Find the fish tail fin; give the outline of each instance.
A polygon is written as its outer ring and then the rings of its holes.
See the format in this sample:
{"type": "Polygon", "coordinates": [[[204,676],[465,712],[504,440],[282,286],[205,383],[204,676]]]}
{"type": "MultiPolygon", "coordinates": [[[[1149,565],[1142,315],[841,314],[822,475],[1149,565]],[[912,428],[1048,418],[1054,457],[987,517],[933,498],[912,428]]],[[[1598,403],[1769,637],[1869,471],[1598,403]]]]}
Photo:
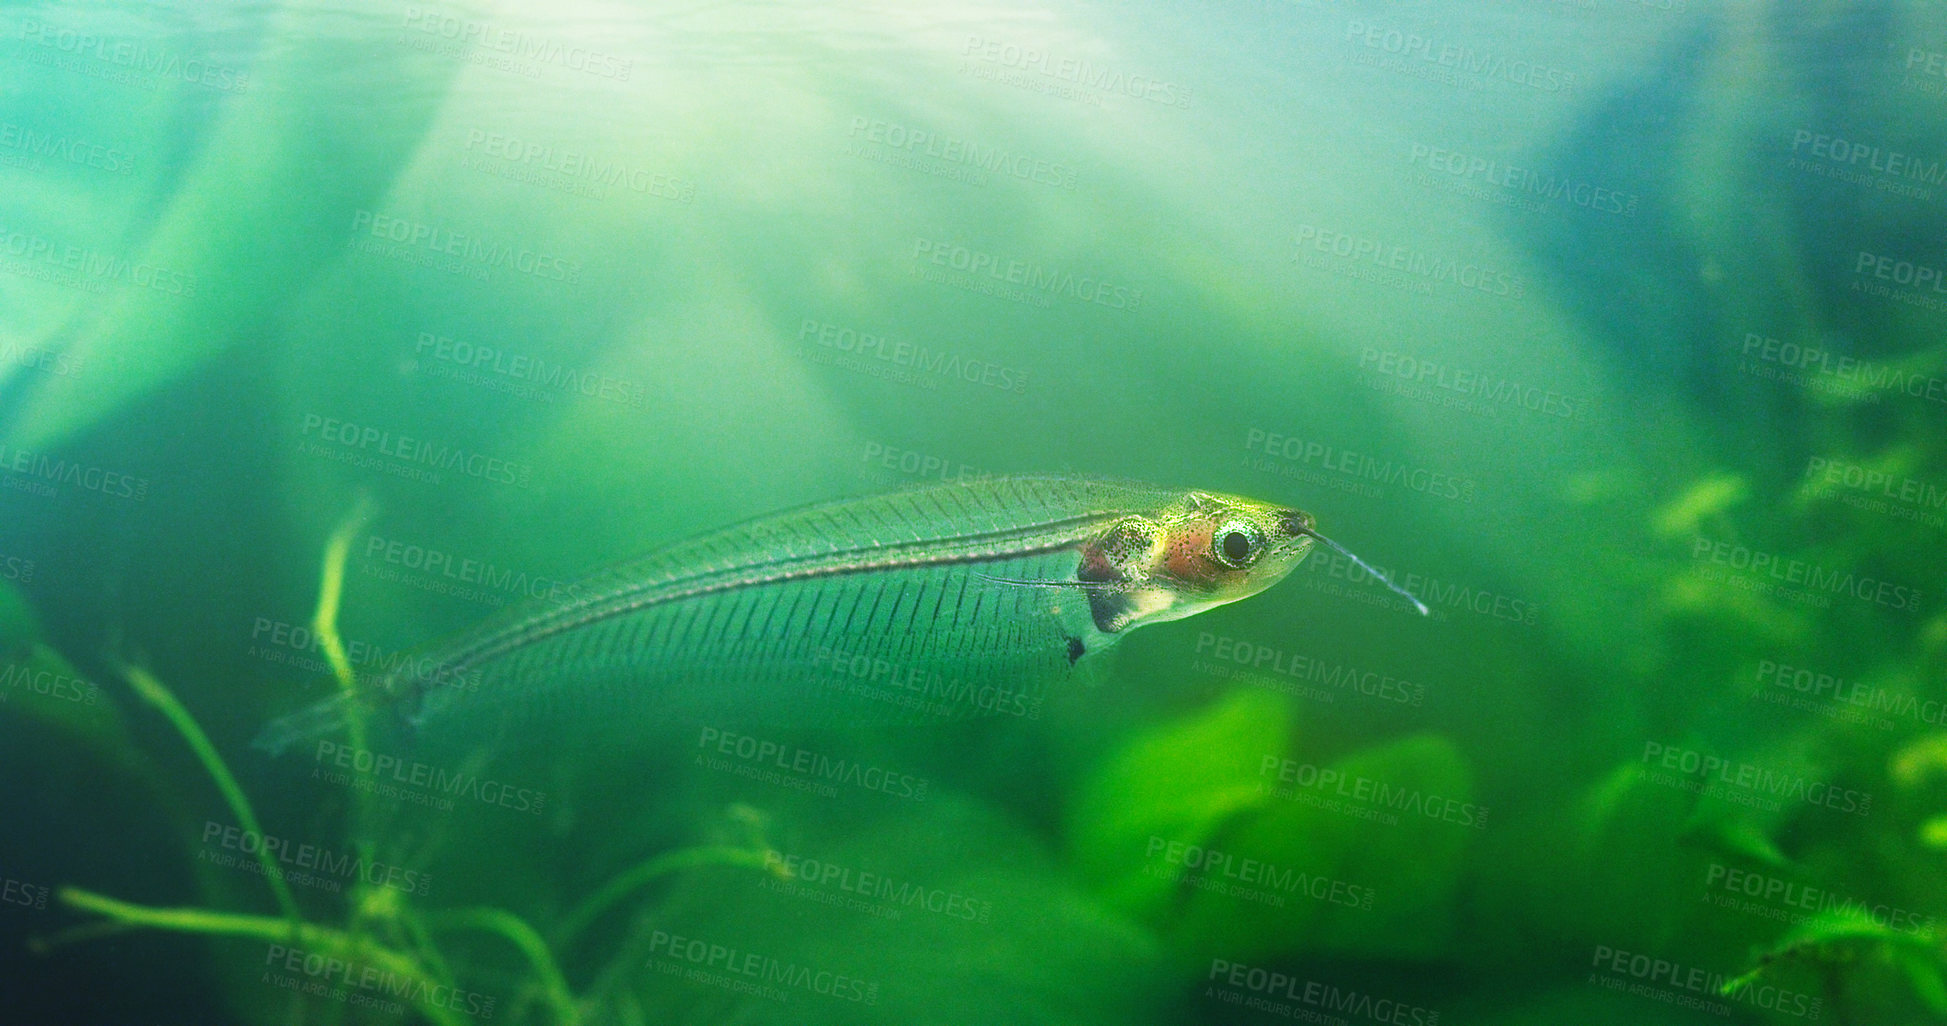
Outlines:
{"type": "Polygon", "coordinates": [[[274,757],[280,755],[293,744],[312,740],[344,729],[348,722],[352,704],[358,700],[353,694],[339,693],[291,714],[273,720],[262,729],[252,743],[252,747],[266,752],[274,757]]]}

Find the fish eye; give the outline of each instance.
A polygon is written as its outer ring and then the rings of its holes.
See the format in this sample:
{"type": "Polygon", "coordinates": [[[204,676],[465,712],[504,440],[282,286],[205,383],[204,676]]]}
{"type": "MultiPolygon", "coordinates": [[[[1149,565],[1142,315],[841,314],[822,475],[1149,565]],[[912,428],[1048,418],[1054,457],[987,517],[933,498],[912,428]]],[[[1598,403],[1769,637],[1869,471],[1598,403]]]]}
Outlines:
{"type": "Polygon", "coordinates": [[[1235,569],[1243,569],[1255,561],[1262,550],[1261,539],[1255,527],[1244,521],[1232,521],[1222,526],[1213,536],[1213,555],[1220,563],[1235,569]]]}

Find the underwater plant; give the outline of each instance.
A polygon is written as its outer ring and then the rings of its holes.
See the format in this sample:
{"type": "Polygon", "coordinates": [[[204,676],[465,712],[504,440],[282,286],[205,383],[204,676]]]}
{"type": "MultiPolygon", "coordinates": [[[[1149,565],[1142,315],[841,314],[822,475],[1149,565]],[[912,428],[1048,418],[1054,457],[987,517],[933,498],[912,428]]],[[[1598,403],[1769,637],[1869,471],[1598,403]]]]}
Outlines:
{"type": "MultiPolygon", "coordinates": [[[[705,846],[669,852],[621,872],[556,923],[550,939],[515,912],[495,907],[425,908],[404,890],[373,881],[367,872],[354,868],[342,911],[334,917],[310,917],[299,905],[247,795],[196,719],[165,684],[139,665],[126,665],[121,674],[134,694],[164,717],[196,757],[246,837],[258,838],[253,851],[278,911],[272,915],[194,907],[158,907],[135,904],[72,885],[55,892],[60,903],[92,920],[32,942],[36,953],[137,929],[263,944],[259,982],[290,991],[282,1022],[305,1022],[307,1008],[327,1001],[334,1020],[360,1005],[388,1015],[406,1008],[441,1026],[492,1019],[572,1024],[585,1021],[582,1005],[564,977],[555,953],[603,913],[669,873],[706,864],[765,868],[762,847],[705,846]],[[452,937],[468,933],[495,938],[518,956],[518,972],[495,975],[493,994],[457,968],[452,937]]],[[[362,505],[333,534],[325,548],[318,603],[312,622],[338,683],[348,693],[359,685],[336,626],[351,538],[369,514],[362,505]]],[[[354,788],[351,816],[354,837],[375,819],[370,786],[354,788]]],[[[367,728],[362,708],[354,704],[345,725],[360,746],[367,728]]],[[[356,867],[372,866],[379,845],[366,840],[356,844],[356,867]]]]}

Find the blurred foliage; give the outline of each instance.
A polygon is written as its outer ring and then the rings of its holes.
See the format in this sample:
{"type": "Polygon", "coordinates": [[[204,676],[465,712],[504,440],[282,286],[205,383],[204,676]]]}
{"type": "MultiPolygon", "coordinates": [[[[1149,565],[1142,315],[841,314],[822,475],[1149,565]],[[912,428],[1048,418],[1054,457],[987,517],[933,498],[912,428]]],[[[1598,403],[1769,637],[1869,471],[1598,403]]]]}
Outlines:
{"type": "MultiPolygon", "coordinates": [[[[53,803],[124,827],[126,848],[171,847],[194,894],[164,906],[63,889],[77,940],[140,927],[216,938],[208,969],[238,1019],[397,1022],[397,1016],[283,995],[259,982],[264,943],[282,943],[501,998],[495,1022],[1226,1022],[1229,1008],[1194,1002],[1215,957],[1430,996],[1450,1022],[1724,1021],[1584,984],[1593,951],[1628,950],[1721,975],[1734,1022],[1800,1022],[1749,1000],[1764,985],[1816,996],[1828,1021],[1861,1024],[1947,1020],[1947,718],[1945,613],[1947,444],[1939,402],[1871,383],[1878,374],[1941,376],[1947,355],[1936,312],[1846,295],[1846,259],[1890,241],[1937,266],[1942,210],[1780,170],[1794,129],[1886,126],[1885,145],[1938,153],[1939,112],[1874,76],[1934,28],[1920,9],[1826,3],[1711,10],[1654,39],[1634,73],[1569,110],[1530,166],[1639,191],[1647,202],[1629,222],[1552,216],[1467,236],[1516,264],[1524,246],[1550,296],[1494,315],[1371,299],[1335,279],[1294,300],[1281,226],[1317,215],[1284,195],[1351,187],[1386,205],[1399,196],[1319,152],[1316,178],[1239,203],[1207,165],[1121,167],[1106,145],[1086,169],[1102,186],[1056,210],[1016,210],[1003,191],[873,193],[827,168],[742,159],[752,151],[824,153],[852,115],[844,88],[814,101],[841,112],[792,136],[746,136],[713,106],[675,112],[655,134],[592,120],[593,151],[646,167],[717,167],[723,217],[560,211],[421,153],[428,140],[528,99],[524,84],[452,97],[456,65],[394,48],[379,63],[293,14],[264,29],[283,77],[226,109],[148,194],[89,217],[131,227],[119,250],[189,273],[209,287],[173,303],[148,292],[87,295],[10,280],[23,322],[0,331],[85,356],[106,374],[48,376],[6,367],[5,441],[28,447],[184,434],[159,460],[199,502],[170,509],[174,588],[149,588],[156,643],[207,656],[209,617],[264,614],[309,554],[253,563],[209,506],[260,501],[271,531],[302,535],[363,476],[287,446],[305,415],[343,416],[536,456],[542,483],[513,497],[460,482],[438,495],[382,480],[408,535],[553,576],[752,509],[725,481],[749,479],[759,499],[859,490],[859,452],[882,442],[956,460],[1199,473],[1213,464],[1211,436],[1258,424],[1329,434],[1350,419],[1398,453],[1441,452],[1508,492],[1503,505],[1430,510],[1409,497],[1362,510],[1373,533],[1435,548],[1465,541],[1466,559],[1548,610],[1533,640],[1466,626],[1424,639],[1447,691],[1439,727],[1301,706],[1248,678],[1072,748],[1069,766],[1034,746],[935,753],[946,780],[929,800],[869,805],[740,788],[653,751],[596,795],[565,790],[533,826],[377,813],[339,795],[287,789],[263,806],[377,857],[437,868],[436,900],[360,884],[341,900],[279,900],[194,858],[211,807],[196,768],[224,780],[216,719],[262,714],[245,674],[170,665],[190,702],[128,675],[194,751],[156,741],[162,722],[64,657],[18,589],[0,581],[1,720],[7,767],[53,803]],[[974,297],[885,288],[887,255],[912,245],[905,221],[881,239],[857,216],[868,200],[932,226],[975,201],[1007,247],[1101,260],[1108,278],[1159,282],[1157,358],[1100,358],[1128,326],[1043,319],[1025,332],[974,297]],[[1371,338],[1424,335],[1480,366],[1574,370],[1593,350],[1608,361],[1597,425],[1513,431],[1489,418],[1331,398],[1371,338]],[[426,283],[341,253],[356,211],[374,207],[466,225],[525,221],[522,239],[584,234],[611,289],[588,296],[426,283]],[[1000,417],[981,403],[923,400],[855,374],[822,375],[791,346],[804,318],[829,314],[965,341],[1063,382],[1049,419],[1000,417]],[[500,339],[646,383],[653,417],[599,403],[503,406],[406,364],[421,329],[500,339]],[[1871,797],[1855,812],[1654,775],[1653,743],[1871,797]],[[790,983],[785,1000],[684,977],[676,937],[857,982],[840,997],[790,983]],[[1911,609],[1789,586],[1712,561],[1715,543],[1917,588],[1911,609]],[[1284,782],[1286,766],[1486,809],[1483,829],[1284,782]],[[1747,332],[1869,361],[1872,373],[1762,378],[1738,360],[1747,332]],[[343,66],[398,102],[339,116],[304,93],[343,66]],[[1915,502],[1824,480],[1814,460],[1924,487],[1915,502]],[[265,445],[265,485],[238,468],[206,420],[265,445]],[[1783,687],[1761,669],[1786,664],[1845,684],[1859,700],[1783,687]],[[864,898],[821,869],[916,888],[920,904],[864,898]],[[807,188],[829,192],[775,220],[736,221],[807,188]],[[1201,184],[1172,203],[1133,179],[1149,173],[1201,184]],[[1172,235],[1148,224],[1222,222],[1234,236],[1172,235]],[[102,799],[126,790],[155,808],[160,827],[102,799]],[[254,571],[254,591],[182,565],[254,571]],[[186,396],[191,416],[158,419],[146,404],[186,396]],[[1110,248],[1094,233],[1132,218],[1144,224],[1110,248]],[[1725,886],[1735,872],[1758,881],[1758,899],[1725,886]],[[1240,409],[1183,412],[1201,394],[1240,409]],[[210,416],[208,395],[253,397],[210,416]]],[[[358,595],[382,646],[406,646],[477,612],[399,586],[358,595]]],[[[117,118],[147,153],[172,153],[171,118],[117,118]]],[[[1317,615],[1382,625],[1357,638],[1383,651],[1399,629],[1361,604],[1317,615]]],[[[770,94],[742,67],[712,83],[736,102],[770,94]]],[[[1145,156],[1205,153],[1205,138],[1157,134],[1145,156]]],[[[60,192],[19,204],[63,218],[82,201],[60,192]]],[[[1126,675],[1195,694],[1167,665],[1126,675]]],[[[111,869],[79,860],[60,869],[82,885],[111,869]]]]}
{"type": "Polygon", "coordinates": [[[1239,689],[1205,711],[1151,729],[1112,755],[1081,788],[1067,829],[1074,863],[1104,902],[1150,923],[1185,956],[1265,961],[1326,953],[1361,958],[1434,957],[1452,943],[1458,880],[1472,825],[1486,816],[1472,801],[1471,777],[1458,750],[1438,735],[1420,735],[1366,749],[1320,767],[1302,758],[1289,735],[1285,703],[1261,689],[1239,689]],[[1280,789],[1276,771],[1288,767],[1302,771],[1306,783],[1280,789]]]}
{"type": "Polygon", "coordinates": [[[1792,928],[1758,956],[1758,967],[1721,985],[1726,995],[1738,995],[1770,978],[1788,975],[1795,969],[1822,975],[1827,982],[1854,976],[1869,976],[1879,969],[1891,968],[1911,986],[1912,992],[1926,1010],[1936,1016],[1947,1016],[1947,978],[1943,978],[1942,941],[1932,926],[1920,931],[1894,929],[1861,908],[1840,908],[1821,912],[1792,928]]]}

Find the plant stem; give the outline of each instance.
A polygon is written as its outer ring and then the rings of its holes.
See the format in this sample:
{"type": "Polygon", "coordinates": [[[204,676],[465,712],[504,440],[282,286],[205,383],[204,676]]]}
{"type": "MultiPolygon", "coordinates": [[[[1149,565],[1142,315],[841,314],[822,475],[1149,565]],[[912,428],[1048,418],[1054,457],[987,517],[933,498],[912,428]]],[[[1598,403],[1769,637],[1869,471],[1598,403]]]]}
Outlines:
{"type": "MultiPolygon", "coordinates": [[[[366,707],[359,694],[356,674],[349,660],[337,624],[343,593],[344,572],[354,534],[369,520],[373,510],[368,497],[361,495],[327,540],[321,566],[318,602],[312,620],[313,630],[342,693],[346,696],[346,722],[349,742],[355,754],[367,751],[366,707]]],[[[371,839],[371,786],[353,788],[352,813],[354,844],[363,864],[372,865],[376,849],[371,839]]],[[[351,902],[353,930],[362,930],[368,884],[361,878],[353,880],[351,902]]],[[[370,770],[359,770],[354,759],[354,771],[369,779],[370,770]]]]}
{"type": "Polygon", "coordinates": [[[375,970],[408,980],[407,998],[422,1015],[445,1026],[462,1026],[454,1008],[439,1001],[440,992],[455,990],[426,974],[415,961],[388,949],[361,944],[356,937],[343,931],[295,920],[219,912],[198,908],[162,908],[137,905],[76,888],[64,887],[57,894],[58,900],[71,907],[98,914],[126,928],[151,928],[177,932],[258,939],[297,950],[300,956],[322,955],[342,959],[348,972],[354,968],[375,970]]]}
{"type": "Polygon", "coordinates": [[[678,850],[653,857],[619,874],[562,918],[554,933],[558,943],[565,947],[600,915],[631,892],[666,874],[679,870],[707,865],[743,866],[762,869],[765,864],[765,853],[749,849],[724,846],[706,846],[678,850]]]}
{"type": "Polygon", "coordinates": [[[524,954],[539,977],[558,1022],[571,1025],[579,1022],[579,1015],[571,992],[546,943],[534,929],[517,915],[502,909],[482,907],[469,909],[431,913],[426,916],[429,926],[471,928],[500,934],[524,954]]]}
{"type": "MultiPolygon", "coordinates": [[[[162,712],[183,737],[210,775],[242,828],[261,837],[263,833],[247,798],[219,754],[189,712],[163,683],[141,667],[127,666],[121,671],[139,696],[162,712]]],[[[286,918],[295,921],[300,920],[300,912],[293,896],[267,846],[258,845],[257,857],[264,870],[264,876],[286,918]]]]}
{"type": "MultiPolygon", "coordinates": [[[[344,572],[353,536],[371,516],[370,502],[362,496],[328,539],[322,565],[319,598],[312,625],[336,680],[346,694],[356,696],[356,677],[337,629],[337,617],[342,597],[344,572]]],[[[354,732],[360,725],[357,713],[352,716],[354,732]]]]}

